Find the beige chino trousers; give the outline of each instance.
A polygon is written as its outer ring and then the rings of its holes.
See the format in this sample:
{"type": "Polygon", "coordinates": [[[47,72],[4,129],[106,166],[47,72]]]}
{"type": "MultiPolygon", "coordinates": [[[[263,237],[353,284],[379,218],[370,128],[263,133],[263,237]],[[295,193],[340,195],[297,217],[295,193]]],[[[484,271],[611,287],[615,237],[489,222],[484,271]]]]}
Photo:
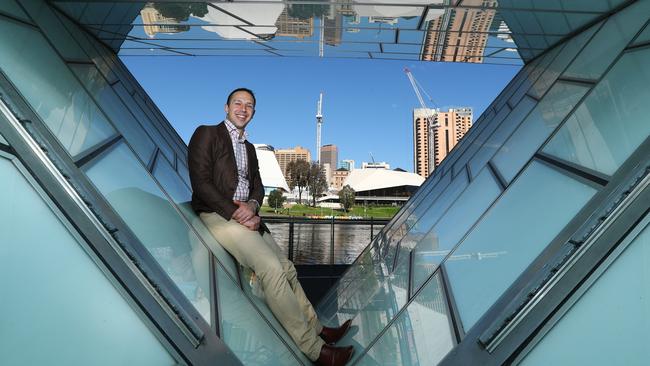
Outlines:
{"type": "Polygon", "coordinates": [[[312,361],[317,361],[324,342],[319,336],[322,328],[312,305],[307,298],[297,278],[297,274],[293,263],[285,258],[276,242],[270,234],[266,233],[262,236],[256,231],[250,230],[234,220],[226,220],[216,213],[201,213],[200,217],[215,238],[240,264],[253,270],[261,282],[267,303],[271,311],[289,334],[302,352],[312,361]]]}

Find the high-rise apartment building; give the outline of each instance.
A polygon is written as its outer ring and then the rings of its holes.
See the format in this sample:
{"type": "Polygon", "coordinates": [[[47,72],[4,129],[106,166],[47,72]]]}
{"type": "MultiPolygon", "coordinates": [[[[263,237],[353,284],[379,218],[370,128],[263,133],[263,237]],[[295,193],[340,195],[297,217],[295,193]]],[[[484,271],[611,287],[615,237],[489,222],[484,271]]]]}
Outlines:
{"type": "Polygon", "coordinates": [[[276,149],[275,154],[283,174],[286,178],[286,168],[289,163],[293,161],[300,160],[311,161],[311,155],[309,150],[300,146],[297,146],[293,148],[283,149],[276,149]]]}
{"type": "Polygon", "coordinates": [[[415,173],[425,178],[428,177],[431,171],[429,165],[430,160],[429,155],[430,151],[429,146],[429,120],[433,121],[435,117],[436,109],[420,108],[413,109],[413,131],[414,163],[414,169],[415,173]]]}
{"type": "Polygon", "coordinates": [[[471,108],[452,108],[445,112],[437,110],[420,108],[413,111],[414,149],[414,168],[416,173],[426,178],[440,163],[470,128],[472,124],[472,117],[473,113],[471,108]]]}
{"type": "Polygon", "coordinates": [[[321,150],[321,164],[329,164],[332,169],[335,170],[337,166],[338,158],[338,149],[336,145],[330,144],[326,144],[328,145],[324,145],[320,148],[321,150]]]}

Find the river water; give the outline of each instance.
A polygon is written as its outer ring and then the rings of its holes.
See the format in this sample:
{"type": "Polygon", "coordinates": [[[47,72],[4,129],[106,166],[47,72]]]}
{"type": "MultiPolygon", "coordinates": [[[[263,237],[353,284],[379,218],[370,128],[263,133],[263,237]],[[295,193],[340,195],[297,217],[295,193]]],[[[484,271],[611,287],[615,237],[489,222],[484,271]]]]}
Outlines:
{"type": "MultiPolygon", "coordinates": [[[[294,251],[293,260],[295,264],[329,264],[331,260],[330,244],[331,240],[331,224],[294,223],[294,251]]],[[[371,241],[371,226],[358,224],[336,224],[334,231],[334,249],[333,264],[350,264],[371,241]]],[[[289,223],[267,223],[275,240],[282,249],[284,254],[288,256],[289,236],[289,223]]],[[[381,231],[383,225],[374,224],[372,231],[375,236],[381,231]]]]}

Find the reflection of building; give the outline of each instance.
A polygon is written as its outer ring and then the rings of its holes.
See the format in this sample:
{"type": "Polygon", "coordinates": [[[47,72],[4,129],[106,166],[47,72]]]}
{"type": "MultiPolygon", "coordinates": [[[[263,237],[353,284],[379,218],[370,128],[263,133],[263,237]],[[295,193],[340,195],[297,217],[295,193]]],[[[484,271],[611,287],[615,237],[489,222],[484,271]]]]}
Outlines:
{"type": "Polygon", "coordinates": [[[337,12],[333,14],[325,17],[322,21],[325,28],[324,31],[324,43],[331,46],[336,46],[340,44],[342,38],[343,16],[337,12]]]}
{"type": "Polygon", "coordinates": [[[285,8],[278,18],[275,24],[277,28],[276,36],[283,36],[299,38],[311,37],[313,34],[314,22],[314,18],[304,19],[289,16],[288,12],[288,8],[285,8]]]}
{"type": "Polygon", "coordinates": [[[170,34],[184,32],[191,28],[187,25],[179,25],[177,20],[173,18],[164,17],[159,11],[151,6],[145,6],[140,12],[142,20],[144,32],[152,39],[156,34],[161,33],[170,34]]]}
{"type": "Polygon", "coordinates": [[[336,145],[330,144],[326,144],[328,145],[324,145],[320,148],[321,150],[321,164],[328,164],[334,170],[336,169],[338,160],[338,149],[336,145]]]}
{"type": "Polygon", "coordinates": [[[275,154],[283,174],[286,178],[286,168],[289,162],[299,160],[311,161],[311,156],[309,150],[298,146],[294,147],[296,148],[288,149],[279,149],[275,150],[275,154]]]}
{"type": "Polygon", "coordinates": [[[429,155],[431,160],[429,166],[433,163],[432,170],[435,169],[451,150],[469,130],[472,124],[472,108],[455,108],[450,109],[446,112],[438,112],[435,118],[436,123],[438,127],[432,127],[433,134],[430,138],[430,147],[432,151],[429,155]]]}
{"type": "Polygon", "coordinates": [[[436,110],[434,109],[418,108],[413,110],[413,128],[414,164],[414,169],[415,173],[425,178],[428,177],[431,172],[429,164],[430,160],[429,155],[429,133],[430,125],[429,120],[434,121],[436,110]]]}
{"type": "MultiPolygon", "coordinates": [[[[446,9],[443,15],[429,22],[428,28],[423,47],[422,60],[431,61],[446,61],[461,62],[482,63],[485,47],[487,43],[489,29],[496,13],[496,9],[458,8],[446,9]]],[[[463,6],[480,6],[489,8],[497,6],[497,0],[468,0],[463,2],[463,6]]]]}

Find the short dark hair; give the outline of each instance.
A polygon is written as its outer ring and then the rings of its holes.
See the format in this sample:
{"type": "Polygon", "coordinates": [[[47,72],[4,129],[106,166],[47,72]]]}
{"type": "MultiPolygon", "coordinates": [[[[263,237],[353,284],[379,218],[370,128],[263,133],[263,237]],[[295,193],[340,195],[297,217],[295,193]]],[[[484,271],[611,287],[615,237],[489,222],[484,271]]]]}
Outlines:
{"type": "Polygon", "coordinates": [[[253,101],[253,104],[256,105],[256,99],[254,94],[253,91],[247,88],[245,88],[241,87],[241,88],[234,89],[228,96],[227,101],[227,105],[229,105],[234,94],[241,91],[249,93],[252,97],[253,101]]]}

